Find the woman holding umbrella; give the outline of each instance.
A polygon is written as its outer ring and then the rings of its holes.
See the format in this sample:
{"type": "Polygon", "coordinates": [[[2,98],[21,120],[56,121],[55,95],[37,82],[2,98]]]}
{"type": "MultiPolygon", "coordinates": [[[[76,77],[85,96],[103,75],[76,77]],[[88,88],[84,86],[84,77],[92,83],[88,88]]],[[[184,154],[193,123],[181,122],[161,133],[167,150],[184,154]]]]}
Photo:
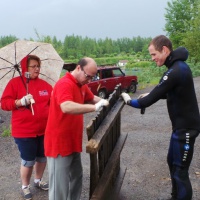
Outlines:
{"type": "Polygon", "coordinates": [[[22,185],[22,192],[25,199],[32,199],[32,195],[30,191],[30,181],[33,170],[33,167],[35,167],[35,174],[34,185],[39,188],[44,190],[48,190],[48,184],[42,181],[43,174],[46,166],[46,158],[44,154],[44,148],[43,143],[44,139],[44,135],[49,109],[49,105],[50,97],[52,90],[52,86],[48,83],[38,77],[39,75],[41,63],[40,58],[34,55],[28,55],[21,60],[22,75],[14,78],[9,81],[2,95],[1,100],[1,109],[8,111],[12,111],[12,117],[11,121],[12,125],[12,135],[18,147],[20,153],[21,159],[21,165],[20,170],[22,185]]]}

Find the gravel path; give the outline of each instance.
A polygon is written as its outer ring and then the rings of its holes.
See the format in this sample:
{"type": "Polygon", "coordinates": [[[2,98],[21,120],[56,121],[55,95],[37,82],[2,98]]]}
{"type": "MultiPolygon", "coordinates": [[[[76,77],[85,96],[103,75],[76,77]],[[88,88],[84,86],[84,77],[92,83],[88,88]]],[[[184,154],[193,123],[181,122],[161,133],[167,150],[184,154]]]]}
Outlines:
{"type": "MultiPolygon", "coordinates": [[[[170,196],[171,186],[168,168],[166,158],[171,130],[171,125],[168,116],[165,100],[161,100],[145,110],[145,115],[141,115],[139,110],[125,106],[122,111],[122,133],[129,133],[123,150],[121,156],[121,165],[125,166],[127,169],[126,173],[120,194],[120,200],[167,200],[170,196]]],[[[20,190],[19,166],[20,164],[18,151],[12,137],[0,138],[0,200],[22,200],[20,190]]],[[[199,154],[200,150],[200,136],[196,140],[194,157],[190,169],[190,176],[193,188],[193,200],[200,200],[200,174],[200,158],[199,154]]],[[[84,182],[81,200],[88,200],[89,186],[89,155],[85,153],[85,147],[87,140],[86,134],[84,134],[83,150],[82,157],[84,176],[84,182]]],[[[34,195],[34,200],[48,200],[47,192],[31,187],[34,195]]],[[[0,131],[2,131],[2,127],[9,124],[10,113],[6,112],[0,111],[0,115],[4,121],[6,122],[0,125],[0,131]]],[[[200,108],[200,77],[194,79],[199,106],[200,108]]],[[[85,115],[85,126],[94,117],[94,113],[85,115]]],[[[143,90],[139,90],[132,96],[137,96],[142,93],[149,92],[152,88],[148,88],[143,90]]],[[[46,180],[48,177],[48,169],[46,169],[44,177],[46,180]]]]}

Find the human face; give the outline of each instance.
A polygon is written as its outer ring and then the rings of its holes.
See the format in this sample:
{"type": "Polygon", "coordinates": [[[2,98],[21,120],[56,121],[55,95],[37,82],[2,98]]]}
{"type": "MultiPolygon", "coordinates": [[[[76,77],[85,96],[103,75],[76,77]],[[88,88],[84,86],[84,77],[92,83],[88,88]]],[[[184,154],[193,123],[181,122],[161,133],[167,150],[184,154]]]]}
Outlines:
{"type": "Polygon", "coordinates": [[[37,60],[30,60],[29,63],[28,67],[28,71],[30,74],[30,78],[33,79],[37,78],[39,75],[40,69],[39,62],[38,64],[37,60]]]}
{"type": "Polygon", "coordinates": [[[161,51],[157,51],[154,46],[155,45],[150,45],[148,49],[149,50],[149,54],[150,54],[152,59],[156,64],[156,65],[160,67],[160,66],[164,65],[166,59],[169,54],[168,52],[170,51],[166,48],[168,47],[163,46],[161,51]]]}
{"type": "Polygon", "coordinates": [[[86,84],[92,81],[92,80],[96,74],[97,72],[97,68],[95,63],[94,65],[91,61],[91,63],[89,63],[85,66],[82,69],[79,65],[79,70],[80,76],[78,78],[78,82],[82,85],[86,84]]]}
{"type": "Polygon", "coordinates": [[[84,70],[82,67],[82,70],[84,73],[86,79],[91,80],[96,76],[94,76],[88,75],[84,70]]]}

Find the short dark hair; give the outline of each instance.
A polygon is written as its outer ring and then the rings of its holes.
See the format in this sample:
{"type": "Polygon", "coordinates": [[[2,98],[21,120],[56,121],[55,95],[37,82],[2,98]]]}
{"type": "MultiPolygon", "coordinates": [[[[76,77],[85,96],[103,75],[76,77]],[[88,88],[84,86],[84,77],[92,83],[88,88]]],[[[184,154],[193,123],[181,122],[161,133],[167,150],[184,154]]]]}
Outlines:
{"type": "Polygon", "coordinates": [[[83,58],[79,60],[77,64],[77,66],[80,65],[81,69],[84,69],[82,68],[88,64],[88,62],[86,58],[83,58]]]}
{"type": "Polygon", "coordinates": [[[172,42],[171,43],[170,39],[163,35],[158,35],[160,36],[157,36],[154,38],[152,40],[149,45],[149,46],[152,45],[156,48],[154,49],[160,52],[162,51],[162,47],[165,46],[171,51],[173,51],[172,42]]]}
{"type": "Polygon", "coordinates": [[[39,66],[41,65],[41,61],[39,57],[35,55],[28,55],[27,64],[27,66],[29,66],[30,60],[36,60],[38,62],[39,66]]]}

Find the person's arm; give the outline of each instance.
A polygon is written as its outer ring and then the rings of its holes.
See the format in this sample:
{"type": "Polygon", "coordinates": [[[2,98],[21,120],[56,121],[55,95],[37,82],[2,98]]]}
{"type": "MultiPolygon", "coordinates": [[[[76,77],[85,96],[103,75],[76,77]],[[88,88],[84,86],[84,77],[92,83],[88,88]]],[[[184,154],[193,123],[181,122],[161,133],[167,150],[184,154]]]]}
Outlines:
{"type": "Polygon", "coordinates": [[[107,100],[99,98],[100,97],[94,96],[93,103],[94,104],[82,104],[76,103],[72,101],[66,101],[62,103],[61,104],[60,106],[63,113],[74,114],[82,114],[91,112],[98,111],[104,106],[108,106],[109,104],[109,102],[107,100]]]}
{"type": "Polygon", "coordinates": [[[63,113],[74,114],[82,114],[92,112],[96,111],[95,110],[95,105],[91,104],[82,104],[76,103],[72,101],[66,101],[62,103],[61,102],[60,106],[63,113]]]}
{"type": "Polygon", "coordinates": [[[25,95],[20,98],[16,98],[18,95],[19,97],[19,91],[15,88],[18,88],[15,86],[19,83],[14,79],[11,79],[7,85],[6,86],[3,92],[1,99],[1,109],[7,111],[12,111],[16,109],[17,109],[22,106],[26,106],[30,104],[31,103],[31,99],[33,99],[33,96],[31,94],[25,95]]]}
{"type": "Polygon", "coordinates": [[[101,98],[95,95],[94,96],[94,97],[92,101],[87,102],[87,103],[94,104],[98,103],[101,99],[101,98]]]}
{"type": "Polygon", "coordinates": [[[159,100],[165,98],[169,91],[177,85],[180,78],[179,71],[178,71],[174,69],[170,69],[164,74],[159,83],[150,93],[146,95],[145,93],[142,98],[136,99],[131,99],[129,95],[125,93],[124,94],[126,95],[122,95],[123,98],[126,104],[136,108],[145,108],[150,106],[159,100]]]}
{"type": "Polygon", "coordinates": [[[130,95],[124,92],[121,94],[121,95],[123,99],[126,104],[136,108],[141,108],[140,104],[139,104],[137,99],[131,99],[131,97],[129,96],[130,95]]]}

